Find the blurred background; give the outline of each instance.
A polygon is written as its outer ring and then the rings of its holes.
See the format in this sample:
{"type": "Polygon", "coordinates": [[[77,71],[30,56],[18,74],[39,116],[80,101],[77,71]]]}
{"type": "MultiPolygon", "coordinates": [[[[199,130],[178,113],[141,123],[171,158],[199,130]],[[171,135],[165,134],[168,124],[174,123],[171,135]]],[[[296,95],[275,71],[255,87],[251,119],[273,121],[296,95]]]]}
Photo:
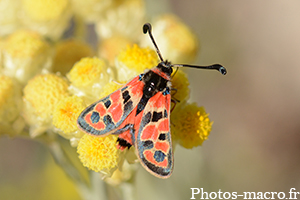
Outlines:
{"type": "MultiPolygon", "coordinates": [[[[300,114],[300,94],[299,90],[300,82],[300,63],[299,59],[300,45],[300,2],[295,0],[285,2],[278,0],[264,0],[241,1],[235,0],[219,1],[213,0],[209,1],[193,0],[186,1],[174,0],[163,1],[153,0],[148,0],[146,6],[148,13],[157,14],[167,12],[173,12],[194,30],[200,41],[201,50],[194,64],[206,65],[216,63],[224,65],[228,71],[227,75],[223,76],[216,72],[202,70],[188,69],[189,79],[191,83],[191,100],[205,107],[214,123],[209,140],[204,142],[203,146],[188,150],[177,146],[175,153],[175,166],[173,174],[168,180],[162,180],[158,179],[139,167],[137,178],[137,199],[149,200],[154,199],[191,199],[191,188],[202,188],[207,192],[241,192],[283,192],[287,194],[293,187],[300,193],[300,125],[298,121],[300,114]]],[[[26,140],[1,137],[0,142],[0,195],[6,199],[80,199],[74,187],[67,177],[54,163],[48,151],[40,144],[26,140]]]]}

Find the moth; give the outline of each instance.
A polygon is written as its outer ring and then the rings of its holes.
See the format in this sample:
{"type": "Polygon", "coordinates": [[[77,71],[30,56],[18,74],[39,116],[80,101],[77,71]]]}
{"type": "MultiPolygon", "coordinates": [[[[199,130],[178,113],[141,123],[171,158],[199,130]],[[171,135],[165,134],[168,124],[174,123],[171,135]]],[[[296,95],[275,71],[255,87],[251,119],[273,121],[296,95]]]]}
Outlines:
{"type": "Polygon", "coordinates": [[[170,123],[171,103],[172,99],[171,94],[171,76],[174,67],[187,67],[207,69],[214,69],[220,71],[224,76],[227,72],[223,66],[216,64],[208,66],[201,66],[177,64],[171,64],[171,62],[164,60],[157,46],[151,31],[152,30],[150,22],[143,25],[144,34],[148,33],[153,44],[161,61],[157,66],[135,77],[118,90],[94,103],[87,107],[80,115],[77,120],[78,126],[85,133],[97,136],[105,136],[109,134],[118,135],[117,146],[122,150],[129,148],[133,145],[136,149],[137,156],[145,169],[158,178],[168,178],[172,174],[174,163],[171,134],[170,133],[170,123]]]}

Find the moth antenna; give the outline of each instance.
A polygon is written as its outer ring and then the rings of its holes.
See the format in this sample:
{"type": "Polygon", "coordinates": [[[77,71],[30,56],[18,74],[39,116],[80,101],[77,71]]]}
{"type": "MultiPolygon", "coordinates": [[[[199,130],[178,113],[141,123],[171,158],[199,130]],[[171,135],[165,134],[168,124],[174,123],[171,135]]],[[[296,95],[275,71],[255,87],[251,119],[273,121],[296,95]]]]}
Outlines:
{"type": "Polygon", "coordinates": [[[143,27],[143,32],[145,35],[148,31],[151,40],[155,47],[157,53],[161,61],[163,62],[164,60],[156,43],[152,34],[152,27],[150,23],[145,23],[143,27]]]}
{"type": "Polygon", "coordinates": [[[180,64],[173,64],[173,67],[189,67],[193,68],[208,69],[214,69],[219,71],[222,75],[226,75],[227,73],[227,72],[226,68],[219,64],[215,64],[207,66],[198,66],[194,65],[180,64]]]}

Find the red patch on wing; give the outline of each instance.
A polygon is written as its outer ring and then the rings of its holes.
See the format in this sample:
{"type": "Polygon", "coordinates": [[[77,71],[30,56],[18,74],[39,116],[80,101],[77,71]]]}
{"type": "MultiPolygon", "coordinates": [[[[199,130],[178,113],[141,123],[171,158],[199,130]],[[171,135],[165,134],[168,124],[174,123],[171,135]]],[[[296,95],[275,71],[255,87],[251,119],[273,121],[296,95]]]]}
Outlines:
{"type": "Polygon", "coordinates": [[[121,95],[121,91],[119,90],[115,92],[110,95],[110,98],[113,103],[118,102],[120,101],[121,95]]]}
{"type": "Polygon", "coordinates": [[[155,125],[149,125],[147,126],[146,126],[142,132],[141,136],[141,140],[147,140],[151,139],[155,141],[157,140],[159,132],[158,131],[158,130],[155,125]]]}
{"type": "Polygon", "coordinates": [[[119,121],[121,118],[123,114],[122,104],[119,102],[115,102],[117,103],[114,103],[109,107],[108,112],[111,113],[112,118],[115,123],[119,121]]]}
{"type": "Polygon", "coordinates": [[[169,122],[168,118],[164,118],[166,119],[162,119],[159,124],[158,126],[158,130],[161,132],[169,132],[170,127],[169,126],[169,122]]]}
{"type": "Polygon", "coordinates": [[[170,147],[168,143],[164,142],[160,142],[158,140],[155,144],[155,148],[156,150],[160,150],[164,152],[164,153],[168,153],[169,147],[170,147]]]}
{"type": "Polygon", "coordinates": [[[95,109],[98,113],[99,111],[100,116],[104,116],[106,114],[107,110],[101,101],[100,103],[98,103],[95,107],[95,109]]]}
{"type": "Polygon", "coordinates": [[[94,124],[91,120],[91,117],[92,113],[88,113],[85,117],[85,120],[89,125],[98,130],[103,130],[105,128],[105,124],[101,121],[99,119],[99,122],[95,123],[94,124]]]}

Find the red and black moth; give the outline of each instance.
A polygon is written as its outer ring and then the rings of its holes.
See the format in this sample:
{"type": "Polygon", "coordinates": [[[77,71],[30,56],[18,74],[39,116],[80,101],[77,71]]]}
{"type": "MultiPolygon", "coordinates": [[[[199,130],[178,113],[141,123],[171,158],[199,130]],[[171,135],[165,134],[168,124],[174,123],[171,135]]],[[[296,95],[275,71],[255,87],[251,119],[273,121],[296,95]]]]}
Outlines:
{"type": "Polygon", "coordinates": [[[77,120],[78,126],[83,132],[97,136],[105,136],[109,134],[118,135],[118,147],[122,150],[129,148],[133,145],[135,146],[138,158],[145,169],[155,176],[161,178],[168,178],[172,174],[174,162],[170,130],[171,86],[171,75],[173,71],[173,67],[187,67],[207,69],[214,69],[220,71],[224,76],[227,72],[223,66],[217,64],[206,66],[200,66],[177,64],[173,64],[163,59],[151,32],[151,24],[147,23],[143,27],[143,33],[148,33],[156,49],[158,55],[161,61],[156,67],[134,78],[122,87],[111,94],[87,107],[80,115],[77,120]]]}

